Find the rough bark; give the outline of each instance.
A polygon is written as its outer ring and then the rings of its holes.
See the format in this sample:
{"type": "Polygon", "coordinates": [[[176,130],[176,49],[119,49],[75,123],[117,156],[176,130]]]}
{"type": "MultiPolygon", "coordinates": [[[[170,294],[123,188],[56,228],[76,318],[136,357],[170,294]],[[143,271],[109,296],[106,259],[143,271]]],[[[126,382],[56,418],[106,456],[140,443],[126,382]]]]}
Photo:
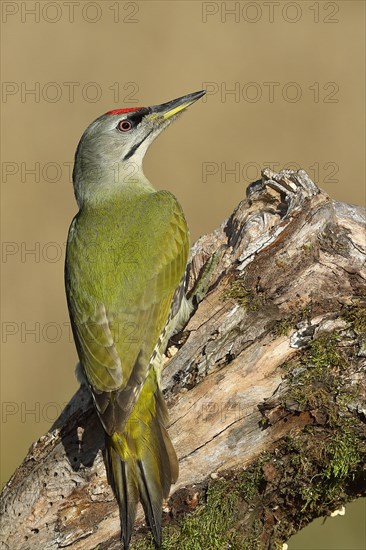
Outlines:
{"type": "MultiPolygon", "coordinates": [[[[365,356],[366,325],[365,210],[333,201],[313,184],[305,172],[282,171],[279,175],[266,169],[227,221],[209,235],[200,238],[193,247],[188,275],[189,290],[193,288],[206,262],[217,251],[219,260],[212,274],[210,290],[192,316],[184,330],[171,341],[163,374],[163,384],[170,411],[170,433],[180,460],[180,477],[164,510],[164,548],[238,548],[256,549],[275,548],[316,516],[325,515],[347,501],[366,494],[365,471],[365,427],[366,407],[365,356]]],[[[4,489],[2,496],[2,547],[14,550],[69,548],[75,550],[118,549],[120,526],[116,502],[106,479],[103,457],[103,435],[86,388],[81,386],[51,430],[37,441],[4,489]]],[[[153,548],[140,510],[133,548],[153,548]]]]}

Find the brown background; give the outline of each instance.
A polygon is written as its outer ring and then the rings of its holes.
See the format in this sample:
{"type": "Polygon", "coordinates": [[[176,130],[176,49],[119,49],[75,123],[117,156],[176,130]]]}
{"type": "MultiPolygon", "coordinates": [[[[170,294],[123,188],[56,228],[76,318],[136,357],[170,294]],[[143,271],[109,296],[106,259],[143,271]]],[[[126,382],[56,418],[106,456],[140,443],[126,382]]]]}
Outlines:
{"type": "MultiPolygon", "coordinates": [[[[33,14],[36,2],[2,2],[2,51],[3,83],[2,105],[2,272],[2,479],[5,483],[34,439],[45,432],[77,387],[74,375],[76,355],[69,329],[63,282],[63,261],[67,229],[76,209],[70,178],[70,167],[77,142],[86,125],[102,113],[112,108],[160,103],[205,87],[211,93],[195,105],[153,145],[146,158],[145,172],[156,188],[168,188],[181,200],[190,226],[192,239],[217,227],[244,195],[247,184],[259,176],[259,167],[301,167],[335,199],[360,204],[365,203],[364,162],[364,80],[364,1],[232,2],[120,2],[106,0],[97,2],[80,1],[74,4],[74,13],[62,2],[41,1],[33,14]]],[[[333,528],[323,543],[314,530],[307,541],[298,537],[289,548],[364,548],[363,516],[364,502],[350,506],[354,527],[343,518],[326,522],[333,528]]]]}

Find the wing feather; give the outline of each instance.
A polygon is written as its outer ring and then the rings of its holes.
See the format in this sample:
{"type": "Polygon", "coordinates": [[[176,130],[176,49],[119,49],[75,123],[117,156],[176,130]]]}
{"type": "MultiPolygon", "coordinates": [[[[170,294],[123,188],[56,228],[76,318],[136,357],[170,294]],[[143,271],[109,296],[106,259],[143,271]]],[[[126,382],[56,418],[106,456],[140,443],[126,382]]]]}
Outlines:
{"type": "Polygon", "coordinates": [[[95,404],[104,427],[109,434],[121,430],[138,398],[149,371],[153,352],[170,314],[173,298],[180,284],[187,262],[189,247],[188,229],[180,206],[172,194],[166,191],[159,191],[144,198],[145,203],[133,210],[134,216],[127,225],[123,226],[120,235],[115,238],[115,216],[124,216],[123,205],[119,207],[122,212],[112,212],[99,220],[78,219],[72,230],[68,245],[66,265],[66,281],[69,307],[75,339],[81,362],[94,395],[95,404]],[[98,263],[92,267],[86,260],[89,240],[98,245],[98,263]],[[105,243],[109,233],[114,236],[114,245],[119,249],[112,255],[114,263],[110,265],[111,255],[105,243]],[[102,226],[98,229],[104,233],[100,243],[95,227],[100,222],[102,226]],[[88,231],[89,225],[93,223],[93,240],[88,231]]]}

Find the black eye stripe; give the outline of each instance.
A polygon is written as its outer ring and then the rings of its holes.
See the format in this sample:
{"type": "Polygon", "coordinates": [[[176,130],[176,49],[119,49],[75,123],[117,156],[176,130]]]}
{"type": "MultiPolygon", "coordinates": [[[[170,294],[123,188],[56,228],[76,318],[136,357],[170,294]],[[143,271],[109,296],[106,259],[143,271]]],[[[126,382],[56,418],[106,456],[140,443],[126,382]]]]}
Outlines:
{"type": "Polygon", "coordinates": [[[136,126],[141,122],[142,118],[150,112],[148,108],[143,108],[138,111],[130,113],[126,118],[128,120],[134,125],[132,126],[136,126]]]}

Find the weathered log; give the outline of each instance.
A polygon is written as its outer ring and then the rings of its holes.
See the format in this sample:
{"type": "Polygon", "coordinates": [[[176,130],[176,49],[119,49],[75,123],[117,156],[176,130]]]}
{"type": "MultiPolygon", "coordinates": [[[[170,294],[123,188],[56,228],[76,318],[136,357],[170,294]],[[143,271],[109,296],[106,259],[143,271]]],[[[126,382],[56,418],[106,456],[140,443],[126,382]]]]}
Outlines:
{"type": "MultiPolygon", "coordinates": [[[[162,381],[170,412],[170,433],[180,460],[180,477],[164,510],[164,548],[260,549],[275,548],[317,516],[328,514],[343,503],[366,494],[365,467],[366,382],[365,377],[366,337],[366,275],[365,210],[333,201],[313,184],[304,171],[275,173],[265,169],[261,180],[252,184],[231,217],[212,233],[199,239],[193,247],[188,272],[188,287],[191,291],[208,259],[218,250],[219,260],[212,274],[210,290],[192,316],[185,329],[170,342],[162,381]]],[[[13,550],[46,549],[120,549],[120,526],[116,502],[106,479],[103,457],[103,434],[86,388],[81,386],[50,431],[37,441],[2,492],[2,547],[13,550]]],[[[137,521],[133,548],[153,548],[141,510],[137,521]]]]}

